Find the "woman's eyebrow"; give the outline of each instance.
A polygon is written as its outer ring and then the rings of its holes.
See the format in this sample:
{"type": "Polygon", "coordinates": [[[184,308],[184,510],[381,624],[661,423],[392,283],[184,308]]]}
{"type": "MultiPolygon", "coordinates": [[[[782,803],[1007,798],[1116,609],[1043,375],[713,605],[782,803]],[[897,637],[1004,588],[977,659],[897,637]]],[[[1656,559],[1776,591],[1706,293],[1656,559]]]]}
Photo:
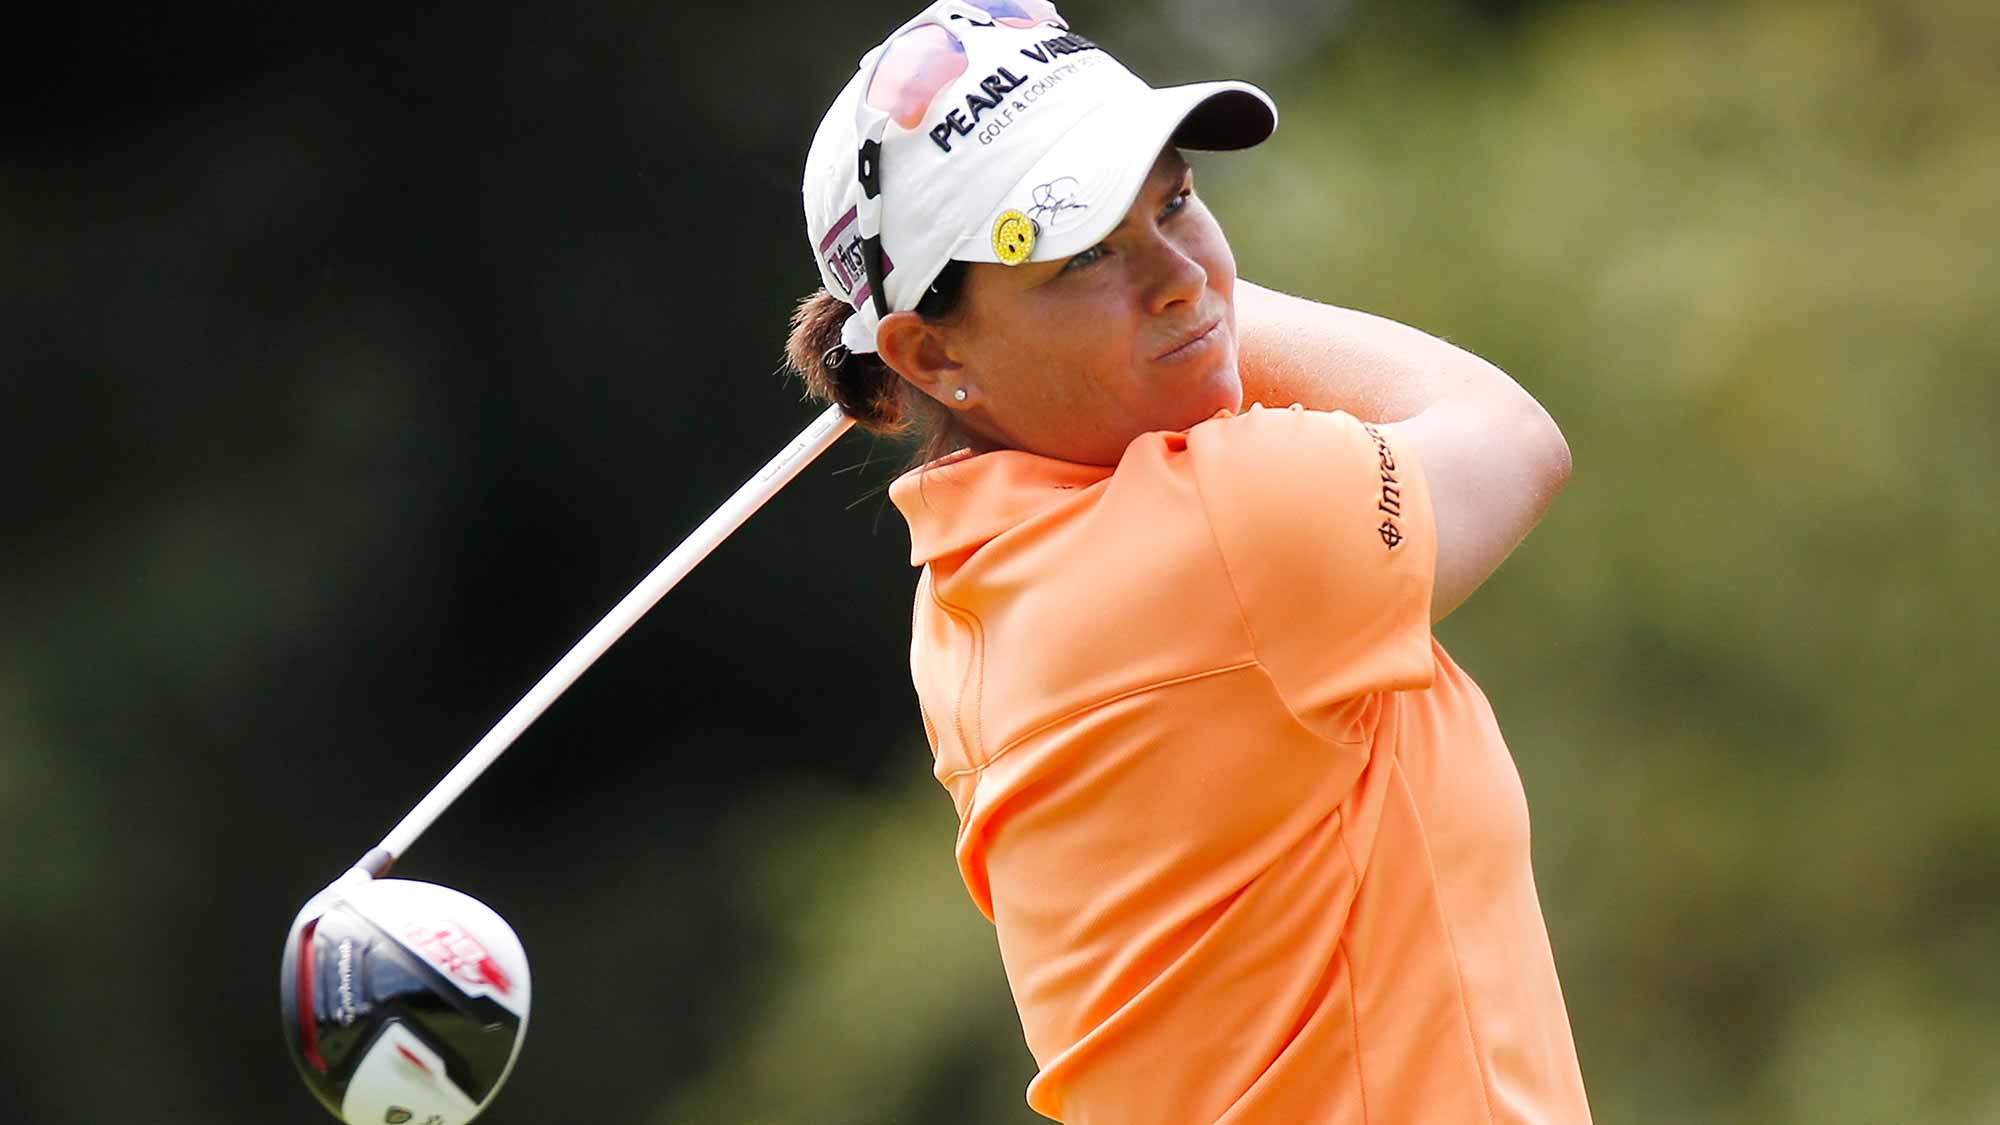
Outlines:
{"type": "Polygon", "coordinates": [[[1168,186],[1165,194],[1173,194],[1186,179],[1192,170],[1191,165],[1184,158],[1178,157],[1176,159],[1149,176],[1141,194],[1157,193],[1156,185],[1163,183],[1168,186]]]}

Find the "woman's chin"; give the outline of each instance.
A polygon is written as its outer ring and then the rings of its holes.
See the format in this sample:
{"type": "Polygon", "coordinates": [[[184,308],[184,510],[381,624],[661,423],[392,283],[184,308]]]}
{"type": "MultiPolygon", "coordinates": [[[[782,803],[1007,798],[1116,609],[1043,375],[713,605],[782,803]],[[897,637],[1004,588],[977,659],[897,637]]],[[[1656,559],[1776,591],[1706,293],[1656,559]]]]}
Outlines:
{"type": "Polygon", "coordinates": [[[1227,356],[1225,362],[1221,362],[1202,374],[1186,391],[1186,405],[1176,412],[1185,419],[1183,424],[1174,428],[1183,429],[1206,420],[1222,410],[1237,411],[1241,408],[1243,391],[1240,376],[1233,356],[1227,356]]]}

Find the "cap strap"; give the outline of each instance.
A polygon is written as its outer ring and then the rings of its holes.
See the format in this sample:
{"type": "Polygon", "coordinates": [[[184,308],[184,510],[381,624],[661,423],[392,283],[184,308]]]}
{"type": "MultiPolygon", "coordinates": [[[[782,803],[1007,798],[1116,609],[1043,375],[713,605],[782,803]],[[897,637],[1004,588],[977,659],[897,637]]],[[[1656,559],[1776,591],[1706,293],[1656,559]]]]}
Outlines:
{"type": "Polygon", "coordinates": [[[873,330],[866,322],[867,318],[860,312],[855,312],[843,324],[841,334],[841,343],[853,354],[872,354],[877,351],[873,330]]]}

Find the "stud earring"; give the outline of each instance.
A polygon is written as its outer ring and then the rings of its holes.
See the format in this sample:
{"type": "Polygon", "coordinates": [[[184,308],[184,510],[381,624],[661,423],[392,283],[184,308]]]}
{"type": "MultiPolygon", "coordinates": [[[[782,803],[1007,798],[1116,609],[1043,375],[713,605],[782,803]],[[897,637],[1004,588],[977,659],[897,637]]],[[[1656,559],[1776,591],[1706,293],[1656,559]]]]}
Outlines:
{"type": "Polygon", "coordinates": [[[962,403],[966,401],[968,395],[965,387],[955,388],[952,394],[954,401],[962,403]]]}

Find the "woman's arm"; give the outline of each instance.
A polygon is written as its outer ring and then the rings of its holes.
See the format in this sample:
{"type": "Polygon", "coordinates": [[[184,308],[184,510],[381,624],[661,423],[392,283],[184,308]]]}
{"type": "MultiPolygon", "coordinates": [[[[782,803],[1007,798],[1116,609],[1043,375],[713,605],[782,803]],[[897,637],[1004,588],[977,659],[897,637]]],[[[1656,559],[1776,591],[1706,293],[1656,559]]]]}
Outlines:
{"type": "Polygon", "coordinates": [[[1282,294],[1239,280],[1235,292],[1239,362],[1246,400],[1276,407],[1298,403],[1319,410],[1341,410],[1380,426],[1392,449],[1408,449],[1422,465],[1435,513],[1438,543],[1431,619],[1439,621],[1482,584],[1528,534],[1570,477],[1570,451],[1557,425],[1532,397],[1500,369],[1439,339],[1393,321],[1282,294]]]}

